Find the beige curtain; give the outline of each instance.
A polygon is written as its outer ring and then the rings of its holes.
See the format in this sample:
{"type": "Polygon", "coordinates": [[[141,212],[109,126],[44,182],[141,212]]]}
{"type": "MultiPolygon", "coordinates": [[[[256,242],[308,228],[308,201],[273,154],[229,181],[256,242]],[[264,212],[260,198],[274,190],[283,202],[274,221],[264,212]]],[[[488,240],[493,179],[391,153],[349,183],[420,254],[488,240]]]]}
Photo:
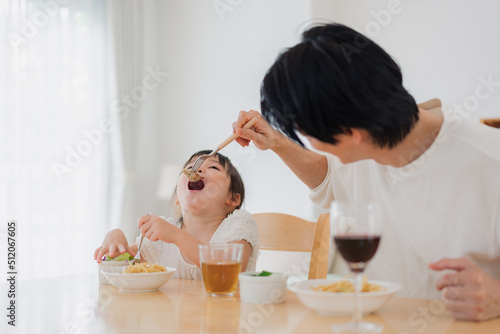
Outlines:
{"type": "Polygon", "coordinates": [[[162,128],[159,120],[161,109],[157,104],[158,88],[165,84],[168,75],[158,63],[155,44],[163,42],[157,39],[155,22],[156,10],[156,2],[140,0],[127,1],[117,0],[108,1],[109,42],[110,68],[113,74],[115,88],[111,96],[111,111],[118,127],[115,145],[119,154],[112,160],[118,162],[110,176],[118,186],[114,189],[112,206],[114,214],[111,219],[112,227],[120,227],[131,242],[139,233],[136,224],[138,218],[150,211],[156,214],[163,214],[156,191],[160,174],[158,158],[161,147],[160,135],[162,128]]]}
{"type": "Polygon", "coordinates": [[[138,192],[136,167],[138,135],[137,125],[141,118],[142,112],[142,104],[131,95],[141,82],[144,68],[143,59],[143,1],[131,1],[109,0],[108,5],[108,18],[109,22],[111,67],[114,73],[114,84],[115,90],[112,94],[111,104],[114,111],[114,116],[119,127],[117,139],[120,148],[117,167],[112,176],[119,185],[115,190],[113,206],[116,216],[112,217],[113,227],[120,227],[130,239],[137,233],[137,228],[134,222],[140,214],[137,205],[137,196],[138,192]]]}
{"type": "Polygon", "coordinates": [[[110,185],[108,175],[111,165],[112,149],[109,138],[113,135],[105,125],[109,121],[108,92],[109,86],[106,57],[106,6],[101,0],[65,1],[0,0],[0,216],[0,245],[5,245],[7,220],[17,220],[17,260],[20,279],[24,279],[95,272],[96,268],[92,260],[93,251],[100,243],[110,218],[109,201],[110,185]]]}

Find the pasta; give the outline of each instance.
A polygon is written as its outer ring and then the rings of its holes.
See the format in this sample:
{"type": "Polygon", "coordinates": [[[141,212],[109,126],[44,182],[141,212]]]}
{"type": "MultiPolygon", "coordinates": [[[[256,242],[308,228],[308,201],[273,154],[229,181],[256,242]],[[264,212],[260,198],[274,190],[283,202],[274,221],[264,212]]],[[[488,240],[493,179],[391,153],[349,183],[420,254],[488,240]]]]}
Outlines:
{"type": "Polygon", "coordinates": [[[166,271],[165,267],[161,265],[156,264],[142,263],[135,263],[137,264],[130,265],[122,272],[125,273],[149,273],[162,272],[166,271]]]}
{"type": "MultiPolygon", "coordinates": [[[[341,280],[329,285],[322,285],[310,288],[316,291],[333,292],[355,292],[355,288],[353,283],[349,280],[341,280]]],[[[363,279],[361,292],[366,292],[385,291],[385,288],[378,285],[369,283],[365,276],[363,279]]]]}

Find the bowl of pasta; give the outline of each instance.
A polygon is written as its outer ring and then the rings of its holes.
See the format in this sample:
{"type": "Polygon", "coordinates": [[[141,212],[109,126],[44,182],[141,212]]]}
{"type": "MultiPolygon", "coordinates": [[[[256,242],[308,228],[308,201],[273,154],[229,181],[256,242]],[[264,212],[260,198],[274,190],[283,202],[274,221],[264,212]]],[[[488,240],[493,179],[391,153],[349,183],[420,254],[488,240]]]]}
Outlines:
{"type": "MultiPolygon", "coordinates": [[[[354,306],[354,299],[355,295],[352,280],[346,279],[312,279],[296,282],[289,284],[288,289],[296,294],[300,301],[307,307],[322,315],[335,316],[348,316],[352,314],[354,306]]],[[[361,307],[363,314],[368,314],[380,310],[401,288],[399,285],[394,283],[381,281],[369,281],[364,278],[362,292],[360,295],[361,301],[361,307]]]]}
{"type": "Polygon", "coordinates": [[[120,289],[120,291],[131,292],[149,292],[158,290],[162,286],[169,280],[176,270],[175,268],[165,267],[157,264],[139,263],[138,264],[130,265],[121,272],[117,273],[117,272],[102,270],[102,273],[113,286],[120,289]]]}

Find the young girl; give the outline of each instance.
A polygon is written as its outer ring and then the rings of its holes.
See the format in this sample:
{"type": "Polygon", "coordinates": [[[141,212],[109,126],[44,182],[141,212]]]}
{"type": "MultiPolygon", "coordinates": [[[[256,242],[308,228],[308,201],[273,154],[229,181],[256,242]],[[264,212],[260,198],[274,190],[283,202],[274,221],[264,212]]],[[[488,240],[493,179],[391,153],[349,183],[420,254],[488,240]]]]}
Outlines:
{"type": "MultiPolygon", "coordinates": [[[[257,259],[259,244],[257,227],[250,213],[240,209],[244,199],[244,186],[240,175],[228,158],[220,154],[216,155],[205,160],[198,172],[204,178],[200,181],[190,183],[184,174],[180,174],[174,196],[176,205],[180,205],[182,216],[178,219],[161,217],[153,215],[147,215],[140,218],[137,225],[144,236],[140,252],[142,259],[150,263],[160,264],[178,269],[173,276],[179,278],[202,279],[200,266],[198,245],[206,243],[237,243],[243,245],[242,271],[254,271],[257,259]]],[[[136,243],[129,245],[123,232],[117,228],[107,233],[101,247],[97,248],[93,257],[99,263],[104,255],[114,256],[128,251],[133,257],[136,253],[140,237],[137,238],[136,243]]],[[[207,150],[194,153],[183,167],[187,169],[191,168],[195,160],[200,156],[212,152],[207,150]]]]}

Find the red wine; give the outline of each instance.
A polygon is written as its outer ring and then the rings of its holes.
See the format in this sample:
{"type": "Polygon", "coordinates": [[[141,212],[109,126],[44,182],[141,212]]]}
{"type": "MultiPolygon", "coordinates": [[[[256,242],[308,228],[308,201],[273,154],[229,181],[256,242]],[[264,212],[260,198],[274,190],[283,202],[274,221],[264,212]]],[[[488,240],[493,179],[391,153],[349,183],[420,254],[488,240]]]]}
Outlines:
{"type": "Polygon", "coordinates": [[[343,235],[341,236],[335,236],[334,240],[338,250],[342,256],[347,262],[352,263],[368,262],[375,254],[379,245],[380,240],[380,236],[360,235],[343,235]]]}

